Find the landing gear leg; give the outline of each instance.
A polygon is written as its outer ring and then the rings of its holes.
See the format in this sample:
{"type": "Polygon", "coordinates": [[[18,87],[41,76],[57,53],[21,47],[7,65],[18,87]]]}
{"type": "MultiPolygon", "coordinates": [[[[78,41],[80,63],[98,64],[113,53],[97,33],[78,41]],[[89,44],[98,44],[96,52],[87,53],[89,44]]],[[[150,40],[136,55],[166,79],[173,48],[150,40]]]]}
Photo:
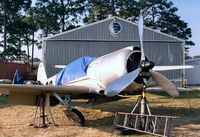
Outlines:
{"type": "Polygon", "coordinates": [[[64,101],[57,93],[53,93],[53,94],[60,102],[60,103],[64,105],[64,110],[63,110],[65,114],[68,118],[69,120],[81,126],[84,126],[85,122],[85,119],[83,115],[79,110],[74,107],[70,105],[71,99],[68,95],[65,99],[64,101]]]}

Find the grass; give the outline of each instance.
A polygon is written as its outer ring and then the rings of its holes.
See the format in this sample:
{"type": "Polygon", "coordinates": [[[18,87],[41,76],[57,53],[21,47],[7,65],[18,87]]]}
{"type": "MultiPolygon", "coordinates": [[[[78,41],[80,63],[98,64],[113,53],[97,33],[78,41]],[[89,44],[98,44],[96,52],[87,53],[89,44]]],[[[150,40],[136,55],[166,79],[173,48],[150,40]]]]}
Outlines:
{"type": "MultiPolygon", "coordinates": [[[[62,137],[75,136],[100,137],[104,136],[113,137],[118,137],[119,135],[112,134],[113,128],[114,113],[117,111],[129,112],[132,110],[137,99],[137,96],[132,95],[120,100],[117,100],[93,106],[90,104],[85,104],[86,100],[74,100],[73,103],[78,106],[78,109],[82,112],[86,119],[86,123],[85,127],[80,127],[73,124],[66,118],[62,111],[63,107],[59,105],[52,107],[52,111],[54,119],[59,126],[50,126],[45,129],[36,129],[28,125],[32,123],[33,117],[35,110],[35,106],[11,105],[6,104],[6,97],[0,97],[0,103],[5,105],[0,105],[0,136],[7,137],[15,136],[26,137],[24,136],[34,137],[38,136],[43,137],[62,137]]],[[[174,121],[174,129],[171,136],[189,137],[187,136],[200,136],[200,98],[200,91],[190,91],[188,96],[187,92],[180,92],[180,96],[175,98],[170,97],[166,93],[162,92],[152,92],[147,94],[148,99],[152,114],[159,115],[163,115],[176,116],[181,118],[174,121]],[[189,96],[190,104],[188,98],[189,96]]],[[[134,134],[129,136],[145,137],[149,137],[151,135],[142,135],[134,134]]]]}

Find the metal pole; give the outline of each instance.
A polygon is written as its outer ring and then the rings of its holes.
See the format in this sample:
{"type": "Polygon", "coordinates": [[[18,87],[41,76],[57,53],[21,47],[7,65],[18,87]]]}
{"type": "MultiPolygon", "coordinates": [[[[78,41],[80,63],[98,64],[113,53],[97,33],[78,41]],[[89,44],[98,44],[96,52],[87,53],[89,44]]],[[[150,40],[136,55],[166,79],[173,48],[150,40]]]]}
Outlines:
{"type": "Polygon", "coordinates": [[[146,114],[146,102],[147,104],[146,99],[146,95],[144,91],[142,93],[141,106],[140,110],[140,114],[146,114]]]}
{"type": "Polygon", "coordinates": [[[46,98],[44,94],[41,95],[42,101],[42,107],[41,105],[42,109],[42,116],[43,126],[44,128],[46,124],[45,123],[45,98],[46,98]]]}

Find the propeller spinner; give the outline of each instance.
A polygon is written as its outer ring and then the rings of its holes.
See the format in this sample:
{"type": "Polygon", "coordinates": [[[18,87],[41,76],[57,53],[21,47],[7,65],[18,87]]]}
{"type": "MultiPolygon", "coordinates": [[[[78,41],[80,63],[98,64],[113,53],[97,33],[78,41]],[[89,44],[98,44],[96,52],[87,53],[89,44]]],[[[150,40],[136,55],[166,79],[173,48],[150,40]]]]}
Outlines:
{"type": "Polygon", "coordinates": [[[134,81],[137,77],[141,77],[143,80],[143,84],[145,84],[144,81],[144,79],[148,80],[150,76],[163,90],[165,90],[169,95],[174,96],[178,96],[179,93],[178,92],[174,84],[164,76],[161,74],[152,70],[154,66],[154,63],[151,61],[149,61],[145,58],[143,44],[143,19],[142,12],[140,12],[140,15],[138,21],[138,29],[140,42],[141,48],[141,55],[140,64],[138,68],[127,74],[119,78],[107,85],[107,86],[104,93],[107,96],[113,96],[118,94],[122,91],[134,81]],[[151,74],[147,77],[143,77],[139,74],[141,74],[141,72],[146,72],[151,74]]]}

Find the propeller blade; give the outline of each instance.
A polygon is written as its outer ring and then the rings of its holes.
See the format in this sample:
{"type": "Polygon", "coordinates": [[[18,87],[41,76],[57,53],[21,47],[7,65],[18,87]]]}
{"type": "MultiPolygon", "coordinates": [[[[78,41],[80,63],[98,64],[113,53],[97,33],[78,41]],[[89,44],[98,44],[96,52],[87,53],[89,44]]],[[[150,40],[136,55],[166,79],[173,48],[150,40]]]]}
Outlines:
{"type": "Polygon", "coordinates": [[[158,71],[172,70],[183,69],[195,68],[193,67],[195,66],[187,65],[175,65],[173,66],[153,66],[155,67],[151,70],[158,71]]]}
{"type": "Polygon", "coordinates": [[[141,59],[142,61],[145,60],[144,52],[143,43],[143,20],[142,11],[140,11],[140,13],[138,21],[138,29],[140,42],[141,48],[141,59]]]}
{"type": "Polygon", "coordinates": [[[170,95],[174,97],[179,95],[179,93],[176,88],[175,85],[164,76],[161,74],[157,72],[150,70],[149,73],[150,71],[150,75],[155,82],[164,90],[170,95]]]}
{"type": "Polygon", "coordinates": [[[138,76],[141,71],[141,68],[139,68],[119,78],[107,85],[107,86],[104,93],[107,96],[114,96],[118,94],[124,89],[132,83],[134,79],[138,76]]]}

